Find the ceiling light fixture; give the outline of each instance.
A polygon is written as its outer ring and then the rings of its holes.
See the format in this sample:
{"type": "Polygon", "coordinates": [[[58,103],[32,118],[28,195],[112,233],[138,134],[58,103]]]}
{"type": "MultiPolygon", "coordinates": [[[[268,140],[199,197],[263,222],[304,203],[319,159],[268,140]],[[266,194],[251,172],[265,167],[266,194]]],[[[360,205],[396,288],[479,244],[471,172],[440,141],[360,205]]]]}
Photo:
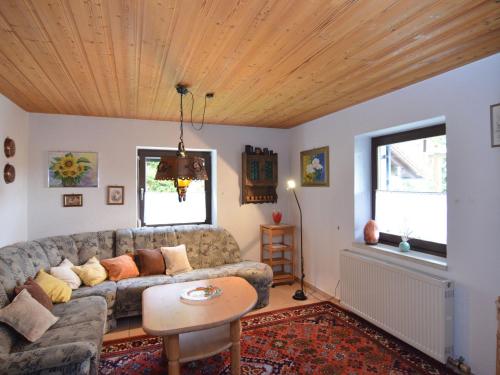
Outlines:
{"type": "MultiPolygon", "coordinates": [[[[195,156],[190,156],[186,153],[183,138],[183,124],[184,120],[183,103],[183,96],[190,93],[185,85],[178,84],[175,89],[180,96],[180,135],[177,152],[175,156],[163,156],[160,161],[155,178],[155,180],[173,180],[177,190],[179,202],[182,202],[186,200],[187,189],[192,180],[208,180],[208,176],[205,167],[205,159],[195,156]]],[[[203,120],[200,130],[203,125],[203,120]]]]}

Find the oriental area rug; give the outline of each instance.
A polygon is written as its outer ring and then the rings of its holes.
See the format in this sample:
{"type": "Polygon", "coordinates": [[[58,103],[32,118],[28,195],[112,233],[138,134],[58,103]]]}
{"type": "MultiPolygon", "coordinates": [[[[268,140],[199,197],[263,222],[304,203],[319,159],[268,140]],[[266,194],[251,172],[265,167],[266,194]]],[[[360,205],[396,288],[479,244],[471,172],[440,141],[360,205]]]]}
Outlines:
{"type": "MultiPolygon", "coordinates": [[[[381,330],[362,319],[329,302],[323,302],[253,315],[242,319],[241,356],[241,373],[245,375],[290,374],[413,374],[449,374],[445,366],[381,330]]],[[[100,362],[100,374],[167,374],[167,365],[162,359],[162,343],[160,338],[148,336],[141,336],[107,342],[103,346],[100,362]]],[[[190,362],[182,365],[182,374],[199,375],[217,375],[230,374],[230,354],[228,350],[218,355],[202,360],[190,362]]]]}

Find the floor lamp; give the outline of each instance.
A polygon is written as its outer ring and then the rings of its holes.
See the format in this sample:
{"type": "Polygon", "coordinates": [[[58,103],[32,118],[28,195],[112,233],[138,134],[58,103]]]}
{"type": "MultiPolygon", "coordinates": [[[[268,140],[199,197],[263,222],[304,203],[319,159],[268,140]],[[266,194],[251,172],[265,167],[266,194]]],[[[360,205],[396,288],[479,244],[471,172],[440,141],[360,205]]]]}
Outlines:
{"type": "Polygon", "coordinates": [[[293,294],[293,299],[298,300],[306,300],[307,298],[304,291],[304,280],[305,276],[304,271],[303,245],[302,227],[302,213],[300,204],[296,194],[295,189],[296,185],[294,180],[287,180],[287,190],[292,190],[293,193],[298,206],[300,217],[300,254],[301,276],[301,289],[296,291],[294,295],[293,294]]]}

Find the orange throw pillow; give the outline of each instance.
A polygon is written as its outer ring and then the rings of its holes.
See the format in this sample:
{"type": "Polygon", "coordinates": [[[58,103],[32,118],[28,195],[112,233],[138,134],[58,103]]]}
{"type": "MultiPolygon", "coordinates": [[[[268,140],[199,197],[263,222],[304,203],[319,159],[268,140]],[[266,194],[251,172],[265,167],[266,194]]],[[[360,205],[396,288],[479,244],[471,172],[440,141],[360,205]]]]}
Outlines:
{"type": "Polygon", "coordinates": [[[101,265],[107,270],[109,280],[118,281],[123,279],[135,277],[139,276],[139,271],[131,255],[124,255],[113,258],[105,259],[100,261],[101,265]]]}

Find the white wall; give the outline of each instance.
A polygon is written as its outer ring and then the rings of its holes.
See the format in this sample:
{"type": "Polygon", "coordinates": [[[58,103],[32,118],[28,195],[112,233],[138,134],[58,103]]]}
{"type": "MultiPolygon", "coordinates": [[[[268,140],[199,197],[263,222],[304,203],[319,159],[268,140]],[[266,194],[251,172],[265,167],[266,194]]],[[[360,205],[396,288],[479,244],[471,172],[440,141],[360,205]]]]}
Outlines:
{"type": "Polygon", "coordinates": [[[0,247],[14,242],[27,240],[27,184],[28,162],[28,114],[8,99],[0,94],[0,164],[1,168],[0,183],[0,247]],[[9,184],[5,183],[3,177],[3,170],[6,163],[12,164],[16,170],[16,178],[14,182],[9,184]],[[16,144],[16,154],[10,158],[6,157],[3,150],[3,144],[6,137],[12,138],[16,144]]]}
{"type": "MultiPolygon", "coordinates": [[[[170,122],[149,121],[57,115],[30,114],[30,125],[29,230],[29,239],[53,235],[136,226],[136,209],[137,205],[136,184],[136,147],[177,147],[179,132],[179,124],[170,122]],[[95,151],[99,153],[99,188],[47,188],[48,151],[95,151]],[[106,206],[106,189],[107,185],[125,185],[125,206],[106,206]],[[62,208],[62,197],[63,193],[83,193],[84,205],[80,208],[62,208]]],[[[288,195],[283,186],[290,168],[288,155],[289,147],[287,130],[226,126],[205,126],[201,132],[193,131],[190,125],[185,127],[184,139],[187,149],[217,149],[217,200],[218,224],[226,228],[236,237],[245,259],[260,260],[259,233],[259,224],[271,222],[272,209],[279,207],[287,213],[288,195]],[[241,155],[246,144],[268,147],[278,153],[279,175],[278,204],[241,205],[241,155]]]]}
{"type": "Polygon", "coordinates": [[[500,250],[497,239],[500,226],[500,148],[490,148],[490,104],[500,103],[500,53],[493,56],[386,95],[310,122],[292,130],[292,175],[298,178],[300,174],[299,151],[329,145],[331,166],[330,188],[299,188],[298,193],[304,212],[304,241],[306,280],[333,295],[339,276],[339,250],[352,247],[355,229],[354,196],[354,143],[357,135],[393,126],[445,115],[447,128],[448,164],[448,271],[439,273],[456,281],[455,355],[464,355],[476,374],[494,374],[495,354],[496,315],[494,301],[500,293],[500,250]]]}

